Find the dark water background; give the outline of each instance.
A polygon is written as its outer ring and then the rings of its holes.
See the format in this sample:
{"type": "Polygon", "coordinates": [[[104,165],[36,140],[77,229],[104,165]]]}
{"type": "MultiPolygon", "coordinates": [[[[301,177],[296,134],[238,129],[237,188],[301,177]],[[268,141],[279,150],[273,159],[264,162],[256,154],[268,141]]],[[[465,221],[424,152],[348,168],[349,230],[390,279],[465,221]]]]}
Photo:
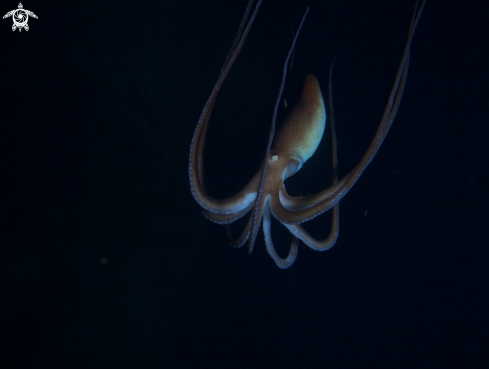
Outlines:
{"type": "MultiPolygon", "coordinates": [[[[485,368],[489,365],[488,216],[488,11],[486,1],[428,1],[413,41],[411,65],[403,100],[395,122],[377,157],[341,204],[340,238],[332,250],[320,254],[301,245],[296,263],[289,270],[278,270],[266,252],[261,231],[252,254],[228,247],[224,228],[205,220],[190,193],[187,172],[189,146],[195,125],[230,47],[246,5],[246,0],[220,1],[26,1],[22,3],[40,18],[29,20],[30,31],[11,31],[12,18],[0,21],[0,368],[485,368]]],[[[329,65],[335,59],[334,93],[341,176],[355,166],[365,151],[381,118],[402,54],[415,0],[333,1],[265,0],[246,44],[217,101],[206,147],[206,175],[209,194],[222,198],[237,192],[258,168],[264,149],[285,55],[307,4],[312,8],[300,36],[284,96],[293,106],[307,72],[315,74],[326,93],[329,65]]],[[[292,194],[316,192],[331,185],[330,137],[327,133],[314,158],[286,185],[292,194]]],[[[326,215],[306,225],[315,237],[326,237],[331,217],[326,215]]],[[[282,254],[287,249],[291,236],[276,222],[273,237],[282,254]]],[[[4,0],[0,13],[4,14],[18,5],[4,0]]]]}

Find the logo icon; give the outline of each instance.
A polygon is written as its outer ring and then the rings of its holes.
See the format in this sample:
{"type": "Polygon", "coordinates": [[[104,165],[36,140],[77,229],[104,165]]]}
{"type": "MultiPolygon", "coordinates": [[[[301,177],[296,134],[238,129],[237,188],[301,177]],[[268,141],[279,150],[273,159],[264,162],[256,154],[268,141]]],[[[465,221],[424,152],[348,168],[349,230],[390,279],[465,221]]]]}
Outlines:
{"type": "Polygon", "coordinates": [[[3,18],[4,19],[8,17],[12,16],[13,20],[12,32],[13,31],[14,31],[18,28],[20,33],[23,27],[27,32],[29,29],[29,27],[27,23],[28,21],[29,16],[30,16],[37,19],[39,18],[32,12],[28,10],[24,9],[22,3],[19,3],[18,8],[11,11],[4,15],[3,18]]]}

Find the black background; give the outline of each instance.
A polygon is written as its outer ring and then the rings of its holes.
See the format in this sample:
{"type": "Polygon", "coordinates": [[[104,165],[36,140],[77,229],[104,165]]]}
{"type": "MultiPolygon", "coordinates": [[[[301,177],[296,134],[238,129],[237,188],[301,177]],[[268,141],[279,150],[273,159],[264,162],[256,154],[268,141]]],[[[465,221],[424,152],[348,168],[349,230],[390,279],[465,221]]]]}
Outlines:
{"type": "MultiPolygon", "coordinates": [[[[428,1],[413,40],[410,71],[404,95],[395,123],[376,158],[341,204],[340,238],[330,252],[318,253],[301,244],[296,263],[286,271],[279,270],[266,252],[261,231],[252,254],[228,247],[224,228],[205,220],[190,193],[187,170],[190,141],[199,116],[233,40],[247,1],[143,1],[23,2],[24,8],[33,11],[40,19],[29,18],[30,31],[12,32],[12,18],[0,21],[0,367],[9,368],[485,368],[489,360],[488,275],[488,83],[487,4],[483,1],[428,1]]],[[[297,99],[305,74],[314,73],[326,93],[329,65],[334,60],[334,93],[341,176],[349,172],[363,155],[380,121],[403,51],[415,0],[333,0],[329,1],[265,0],[244,48],[216,102],[206,148],[206,175],[209,194],[226,198],[244,186],[257,169],[263,155],[284,59],[306,6],[312,7],[299,38],[284,96],[291,106],[297,99]]],[[[314,193],[331,185],[330,138],[327,132],[315,156],[286,185],[293,195],[314,193]]],[[[291,236],[275,221],[272,236],[281,253],[286,252],[291,236]]],[[[331,216],[325,215],[307,225],[313,236],[326,237],[331,216]]],[[[1,15],[17,7],[17,2],[3,2],[1,15]]],[[[288,113],[282,107],[279,121],[288,113]]]]}

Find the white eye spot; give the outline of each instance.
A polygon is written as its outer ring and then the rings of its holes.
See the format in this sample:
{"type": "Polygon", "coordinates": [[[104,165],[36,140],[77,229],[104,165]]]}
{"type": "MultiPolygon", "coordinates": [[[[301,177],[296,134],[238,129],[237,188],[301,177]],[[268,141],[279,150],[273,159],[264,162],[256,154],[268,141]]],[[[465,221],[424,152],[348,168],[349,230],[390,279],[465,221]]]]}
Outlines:
{"type": "Polygon", "coordinates": [[[277,161],[278,159],[278,155],[272,155],[271,158],[272,161],[277,161]]]}

